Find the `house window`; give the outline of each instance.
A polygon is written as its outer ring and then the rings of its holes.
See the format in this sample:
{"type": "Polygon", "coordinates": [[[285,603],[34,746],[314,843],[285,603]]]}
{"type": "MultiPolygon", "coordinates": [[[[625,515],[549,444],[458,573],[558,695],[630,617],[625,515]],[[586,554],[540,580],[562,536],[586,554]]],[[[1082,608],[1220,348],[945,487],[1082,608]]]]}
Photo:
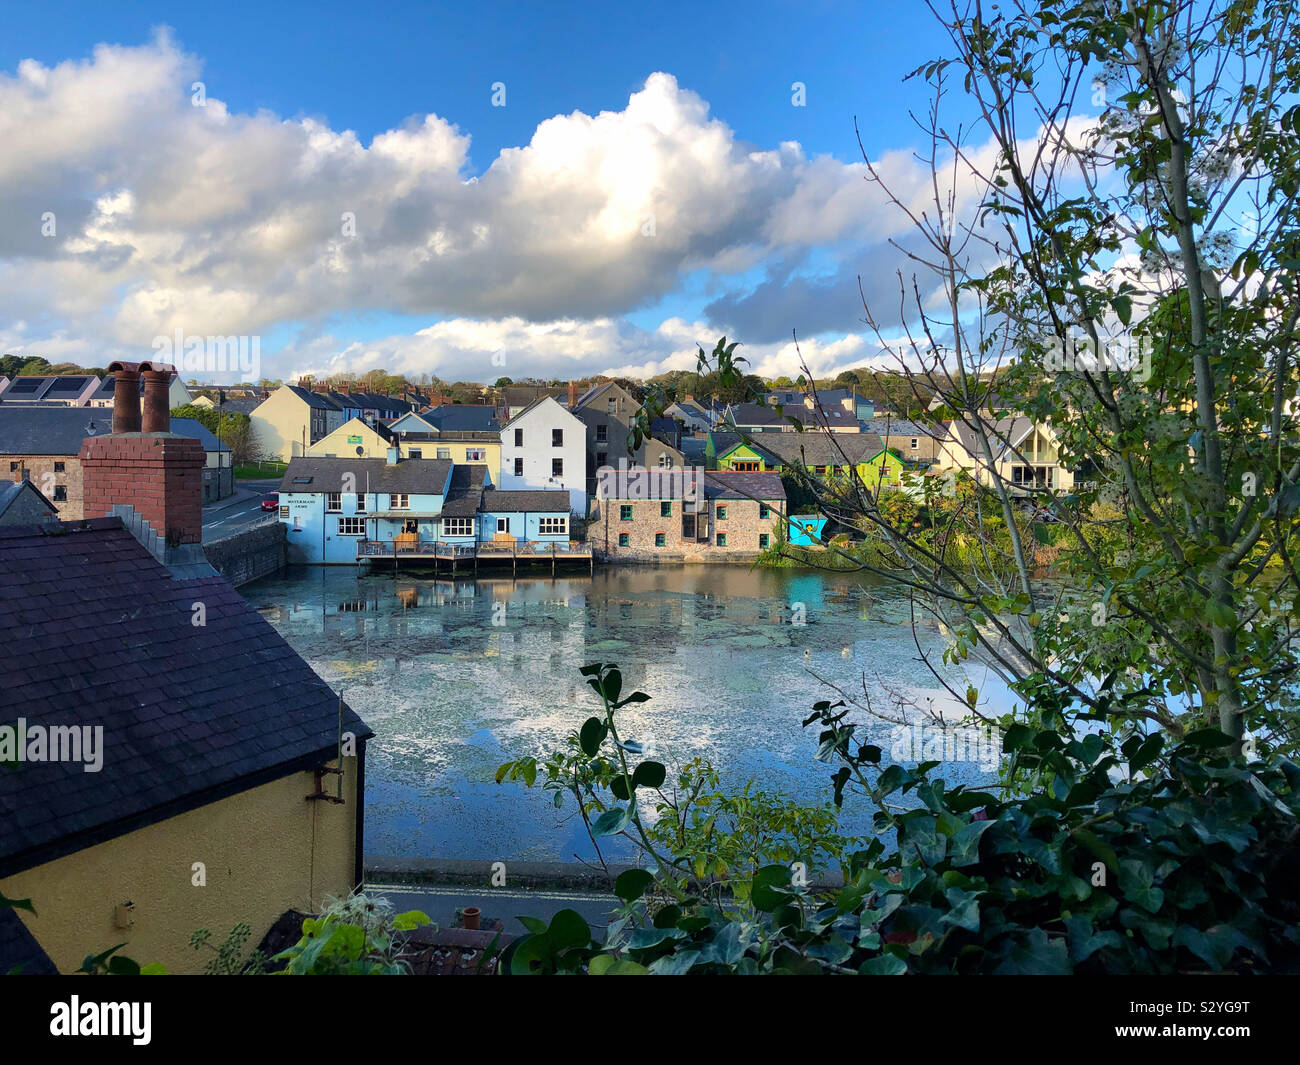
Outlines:
{"type": "Polygon", "coordinates": [[[558,428],[552,430],[552,447],[563,447],[563,430],[558,428]]]}
{"type": "Polygon", "coordinates": [[[422,449],[416,448],[410,448],[408,454],[410,459],[422,459],[422,449]]]}
{"type": "Polygon", "coordinates": [[[355,512],[361,514],[365,513],[367,508],[366,497],[364,494],[357,494],[356,499],[355,512]]]}
{"type": "Polygon", "coordinates": [[[605,467],[608,463],[607,452],[602,451],[596,453],[596,462],[598,468],[605,467]]]}
{"type": "Polygon", "coordinates": [[[365,518],[353,517],[338,517],[337,534],[343,536],[361,537],[365,535],[365,518]]]}
{"type": "Polygon", "coordinates": [[[764,504],[760,504],[759,509],[759,520],[770,518],[770,509],[768,505],[764,504]]]}
{"type": "Polygon", "coordinates": [[[817,476],[825,476],[827,472],[827,466],[823,465],[814,467],[814,471],[817,476]]]}
{"type": "Polygon", "coordinates": [[[496,520],[496,532],[499,534],[509,534],[509,518],[499,517],[496,520]]]}
{"type": "Polygon", "coordinates": [[[595,436],[596,442],[607,442],[608,436],[608,428],[605,424],[600,424],[595,427],[595,436]]]}
{"type": "Polygon", "coordinates": [[[552,477],[563,477],[563,459],[552,459],[552,477]]]}
{"type": "Polygon", "coordinates": [[[442,518],[442,532],[444,536],[469,536],[473,534],[473,519],[466,517],[442,518]]]}
{"type": "Polygon", "coordinates": [[[716,545],[719,547],[726,547],[727,543],[727,533],[718,533],[716,537],[716,545]]]}
{"type": "Polygon", "coordinates": [[[671,468],[673,463],[672,454],[665,452],[659,456],[658,465],[661,468],[671,468]]]}
{"type": "Polygon", "coordinates": [[[12,461],[10,464],[10,472],[16,472],[19,468],[20,463],[17,461],[12,461]]]}
{"type": "Polygon", "coordinates": [[[59,484],[54,487],[53,501],[57,502],[66,501],[67,499],[67,487],[59,484]]]}
{"type": "Polygon", "coordinates": [[[630,504],[620,504],[620,521],[632,521],[634,507],[630,504]]]}
{"type": "Polygon", "coordinates": [[[279,518],[289,518],[289,506],[281,506],[279,509],[279,518]]]}
{"type": "Polygon", "coordinates": [[[514,447],[523,447],[523,430],[517,427],[514,431],[514,447]]]}
{"type": "Polygon", "coordinates": [[[761,550],[767,550],[769,546],[770,538],[769,534],[759,534],[759,546],[761,550]]]}
{"type": "Polygon", "coordinates": [[[655,533],[655,538],[654,542],[656,547],[666,547],[666,533],[655,533]]]}
{"type": "Polygon", "coordinates": [[[409,494],[389,494],[390,509],[399,510],[409,509],[409,494]]]}
{"type": "Polygon", "coordinates": [[[620,533],[618,536],[618,547],[630,547],[630,534],[626,533],[620,533]]]}
{"type": "Polygon", "coordinates": [[[727,507],[724,505],[716,505],[716,520],[726,520],[727,516],[727,507]]]}
{"type": "Polygon", "coordinates": [[[439,447],[436,451],[437,460],[451,460],[451,453],[450,448],[439,447]]]}
{"type": "Polygon", "coordinates": [[[514,475],[517,477],[522,477],[524,473],[524,460],[518,457],[514,459],[514,475]]]}
{"type": "Polygon", "coordinates": [[[341,501],[341,493],[337,492],[328,492],[326,498],[326,513],[340,513],[342,508],[341,501]]]}
{"type": "Polygon", "coordinates": [[[65,462],[61,461],[56,461],[53,466],[54,472],[58,473],[65,472],[65,462]]]}
{"type": "Polygon", "coordinates": [[[909,444],[910,450],[914,451],[919,449],[919,438],[914,437],[910,439],[909,444]]]}
{"type": "Polygon", "coordinates": [[[563,517],[541,517],[539,521],[539,535],[568,535],[568,516],[563,517]]]}
{"type": "Polygon", "coordinates": [[[661,517],[672,517],[672,503],[669,501],[661,502],[660,511],[661,517]]]}
{"type": "Polygon", "coordinates": [[[738,460],[731,463],[731,469],[737,472],[760,472],[760,465],[759,461],[753,460],[738,460]]]}
{"type": "Polygon", "coordinates": [[[466,448],[466,462],[485,462],[487,453],[485,448],[466,448]]]}

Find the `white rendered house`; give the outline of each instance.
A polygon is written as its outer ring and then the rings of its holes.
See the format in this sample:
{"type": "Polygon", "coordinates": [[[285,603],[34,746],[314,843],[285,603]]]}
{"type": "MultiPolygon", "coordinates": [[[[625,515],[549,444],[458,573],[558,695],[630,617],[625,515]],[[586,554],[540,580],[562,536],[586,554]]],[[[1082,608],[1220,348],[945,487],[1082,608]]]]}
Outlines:
{"type": "Polygon", "coordinates": [[[584,518],[587,511],[587,478],[586,425],[552,397],[547,396],[537,400],[508,421],[500,433],[501,447],[500,487],[503,491],[562,489],[569,491],[572,512],[584,518]]]}

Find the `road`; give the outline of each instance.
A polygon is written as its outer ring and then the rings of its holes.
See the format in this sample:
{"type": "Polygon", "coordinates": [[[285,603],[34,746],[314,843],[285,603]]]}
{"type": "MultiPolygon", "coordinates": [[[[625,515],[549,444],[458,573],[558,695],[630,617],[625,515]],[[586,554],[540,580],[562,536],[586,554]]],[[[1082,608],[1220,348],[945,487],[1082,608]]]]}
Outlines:
{"type": "Polygon", "coordinates": [[[251,526],[275,519],[275,512],[263,512],[259,506],[266,494],[277,489],[280,480],[237,480],[235,495],[204,507],[203,514],[202,539],[205,544],[233,534],[251,526]]]}
{"type": "Polygon", "coordinates": [[[561,909],[572,909],[584,917],[594,930],[603,929],[619,901],[611,894],[564,890],[481,889],[470,886],[444,885],[388,885],[368,883],[366,893],[386,896],[392,903],[398,913],[415,908],[425,913],[441,928],[452,927],[456,909],[467,906],[479,906],[484,918],[502,919],[506,933],[518,935],[526,931],[517,919],[518,915],[537,917],[548,922],[561,909]]]}

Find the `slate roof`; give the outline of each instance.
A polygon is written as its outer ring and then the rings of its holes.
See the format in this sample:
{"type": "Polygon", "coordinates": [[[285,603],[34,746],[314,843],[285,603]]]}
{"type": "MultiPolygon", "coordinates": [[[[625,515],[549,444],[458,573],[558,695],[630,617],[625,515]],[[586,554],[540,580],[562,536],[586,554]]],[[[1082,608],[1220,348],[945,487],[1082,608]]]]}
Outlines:
{"type": "Polygon", "coordinates": [[[449,488],[441,509],[441,516],[446,517],[474,517],[478,512],[483,493],[487,467],[476,464],[472,465],[458,465],[454,467],[449,488]]]}
{"type": "Polygon", "coordinates": [[[705,494],[706,499],[744,499],[785,500],[786,494],[779,474],[772,472],[750,472],[710,471],[704,476],[705,494]]]}
{"type": "Polygon", "coordinates": [[[315,392],[310,389],[294,385],[286,385],[281,387],[287,388],[294,395],[313,408],[329,410],[341,410],[342,408],[327,395],[315,392]]]}
{"type": "Polygon", "coordinates": [[[306,456],[291,459],[279,488],[280,493],[309,493],[342,492],[344,475],[350,472],[355,478],[355,489],[364,492],[407,494],[442,495],[453,464],[450,460],[427,459],[406,459],[392,465],[382,458],[333,458],[306,456]],[[307,483],[293,483],[300,478],[312,478],[307,483]]]}
{"type": "MultiPolygon", "coordinates": [[[[9,407],[0,405],[0,454],[76,456],[85,437],[101,435],[112,432],[112,409],[85,407],[9,407]]],[[[217,437],[193,419],[171,418],[171,432],[199,439],[208,451],[218,451],[217,437]]],[[[229,450],[223,443],[219,450],[229,450]]]]}
{"type": "Polygon", "coordinates": [[[3,521],[5,514],[14,503],[18,501],[24,492],[30,492],[33,498],[43,504],[52,513],[57,514],[57,507],[40,492],[31,481],[15,481],[13,482],[0,482],[0,521],[3,521]]]}
{"type": "Polygon", "coordinates": [[[465,431],[496,432],[502,427],[496,417],[496,408],[489,405],[451,405],[431,408],[420,416],[440,431],[465,431]]]}
{"type": "MultiPolygon", "coordinates": [[[[89,773],[81,762],[24,762],[0,773],[0,878],[322,763],[334,755],[340,721],[340,699],[224,577],[176,580],[115,517],[0,530],[0,723],[24,717],[29,725],[103,727],[102,767],[89,773]],[[205,604],[205,625],[193,625],[193,606],[205,604]]],[[[342,707],[342,729],[363,738],[373,734],[347,706],[342,707]]]]}
{"type": "MultiPolygon", "coordinates": [[[[614,501],[633,499],[680,499],[696,492],[697,476],[689,471],[639,468],[628,472],[616,481],[614,487],[620,491],[627,491],[626,495],[601,496],[614,501]],[[633,472],[638,476],[634,491],[630,477],[633,472]]],[[[783,500],[787,497],[779,474],[774,472],[707,471],[703,473],[704,495],[705,499],[746,499],[783,500]]]]}
{"type": "MultiPolygon", "coordinates": [[[[222,413],[243,413],[250,414],[258,408],[265,400],[259,399],[232,399],[228,398],[218,407],[222,413]]],[[[213,409],[217,409],[215,400],[213,409]]]]}
{"type": "Polygon", "coordinates": [[[397,417],[412,410],[411,403],[385,394],[354,392],[348,393],[330,392],[329,397],[334,406],[341,410],[347,408],[362,410],[374,409],[383,417],[397,417]]]}
{"type": "Polygon", "coordinates": [[[561,490],[501,490],[489,488],[482,493],[482,511],[490,513],[557,513],[568,514],[571,508],[569,491],[561,490]]]}
{"type": "MultiPolygon", "coordinates": [[[[837,434],[814,430],[803,433],[760,434],[749,447],[766,453],[784,465],[799,462],[806,466],[855,465],[869,460],[885,449],[880,437],[873,433],[837,434]]],[[[718,455],[720,459],[726,452],[719,450],[718,455]]]]}
{"type": "Polygon", "coordinates": [[[501,391],[502,403],[508,407],[521,407],[531,405],[539,399],[549,395],[561,402],[567,401],[568,393],[568,386],[515,386],[504,386],[501,391]]]}
{"type": "Polygon", "coordinates": [[[943,438],[948,434],[942,426],[930,426],[906,419],[887,417],[877,417],[862,423],[863,431],[875,433],[883,438],[887,435],[892,439],[916,437],[933,437],[937,439],[943,438]]]}
{"type": "Polygon", "coordinates": [[[0,910],[0,976],[17,969],[19,975],[58,975],[57,968],[18,915],[17,911],[5,905],[0,910]]]}
{"type": "MultiPolygon", "coordinates": [[[[738,426],[780,426],[789,427],[789,423],[783,415],[778,415],[774,408],[753,403],[732,404],[728,407],[726,416],[729,423],[738,426]]],[[[784,413],[798,417],[799,411],[792,408],[786,408],[784,413]]]]}

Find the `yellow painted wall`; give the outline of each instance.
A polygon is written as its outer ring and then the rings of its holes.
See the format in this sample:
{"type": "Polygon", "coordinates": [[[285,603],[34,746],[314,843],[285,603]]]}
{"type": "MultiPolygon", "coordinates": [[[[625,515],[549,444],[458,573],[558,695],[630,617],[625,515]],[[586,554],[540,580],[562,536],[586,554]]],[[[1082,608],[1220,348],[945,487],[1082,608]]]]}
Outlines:
{"type": "Polygon", "coordinates": [[[310,447],[310,415],[308,406],[287,388],[282,387],[277,389],[250,414],[251,427],[265,456],[286,462],[305,453],[304,447],[310,447]]]}
{"type": "Polygon", "coordinates": [[[389,443],[361,418],[354,418],[327,435],[315,444],[308,446],[306,454],[310,456],[330,456],[344,458],[358,457],[369,458],[386,458],[389,443]],[[361,437],[361,444],[350,443],[348,437],[361,437]],[[357,446],[364,448],[363,454],[357,455],[357,446]]]}
{"type": "MultiPolygon", "coordinates": [[[[325,894],[344,894],[351,889],[355,862],[356,758],[344,758],[343,804],[305,800],[315,789],[315,774],[302,771],[1,880],[0,892],[11,898],[31,898],[36,914],[16,911],[61,972],[75,971],[87,956],[125,942],[121,953],[143,965],[158,962],[174,973],[199,973],[213,953],[193,950],[187,940],[196,929],[209,928],[217,945],[241,920],[251,926],[250,950],[286,909],[315,911],[325,894]],[[114,907],[128,899],[135,904],[133,928],[114,927],[114,907]],[[206,887],[192,886],[194,862],[206,865],[206,887]]],[[[338,777],[326,774],[326,789],[333,794],[338,777]]]]}
{"type": "Polygon", "coordinates": [[[487,453],[484,461],[476,460],[474,464],[487,466],[493,485],[500,485],[501,447],[499,440],[465,442],[453,440],[428,439],[421,441],[413,441],[402,443],[402,457],[408,457],[411,449],[420,450],[424,459],[436,459],[439,449],[449,449],[451,461],[459,465],[467,463],[466,451],[473,449],[482,449],[487,453]]]}

